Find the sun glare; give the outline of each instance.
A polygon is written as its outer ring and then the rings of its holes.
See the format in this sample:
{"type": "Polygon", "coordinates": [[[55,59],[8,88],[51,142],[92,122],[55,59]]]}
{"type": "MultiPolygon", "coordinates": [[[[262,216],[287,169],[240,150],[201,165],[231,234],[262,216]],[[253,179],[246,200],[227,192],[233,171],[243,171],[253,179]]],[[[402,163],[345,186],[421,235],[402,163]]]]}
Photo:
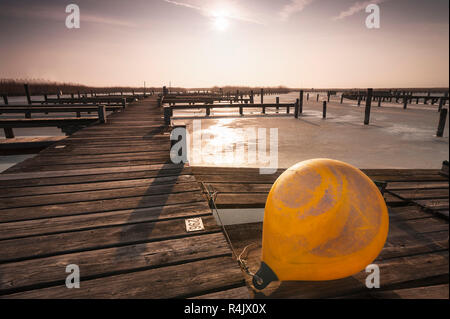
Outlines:
{"type": "Polygon", "coordinates": [[[213,22],[215,29],[220,31],[224,31],[228,29],[230,24],[229,21],[229,15],[227,11],[227,10],[222,9],[220,10],[216,10],[212,12],[213,22]]]}
{"type": "Polygon", "coordinates": [[[229,21],[224,17],[215,17],[214,21],[214,25],[216,29],[220,31],[224,31],[228,29],[229,25],[229,21]]]}

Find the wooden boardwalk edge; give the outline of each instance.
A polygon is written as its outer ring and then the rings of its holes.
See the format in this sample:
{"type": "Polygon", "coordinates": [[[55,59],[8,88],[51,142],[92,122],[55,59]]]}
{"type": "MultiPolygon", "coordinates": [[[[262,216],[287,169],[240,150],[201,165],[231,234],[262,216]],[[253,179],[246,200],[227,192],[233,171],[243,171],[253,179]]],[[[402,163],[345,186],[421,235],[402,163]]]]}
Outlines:
{"type": "Polygon", "coordinates": [[[194,298],[238,289],[234,295],[244,299],[249,296],[243,275],[220,228],[216,223],[189,166],[171,164],[169,155],[170,142],[155,97],[130,104],[123,112],[111,114],[106,123],[87,127],[45,149],[34,157],[10,168],[0,176],[0,298],[194,298]],[[64,283],[68,275],[65,267],[70,264],[79,265],[81,281],[79,289],[68,289],[64,283]],[[203,231],[187,232],[185,220],[189,218],[201,218],[205,227],[203,231]]]}

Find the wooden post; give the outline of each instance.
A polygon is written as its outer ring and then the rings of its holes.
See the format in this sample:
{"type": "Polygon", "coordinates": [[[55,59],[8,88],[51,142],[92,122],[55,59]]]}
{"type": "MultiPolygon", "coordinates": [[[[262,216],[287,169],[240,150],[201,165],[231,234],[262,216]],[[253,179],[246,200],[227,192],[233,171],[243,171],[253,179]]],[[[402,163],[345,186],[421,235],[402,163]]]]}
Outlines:
{"type": "Polygon", "coordinates": [[[319,93],[317,93],[316,102],[320,101],[319,100],[319,93]]]}
{"type": "Polygon", "coordinates": [[[330,95],[331,95],[329,90],[327,93],[327,101],[330,102],[330,95]]]}
{"type": "Polygon", "coordinates": [[[447,116],[447,110],[446,108],[442,108],[440,112],[439,124],[438,125],[437,134],[436,132],[437,137],[443,137],[443,135],[445,127],[447,116]]]}
{"type": "Polygon", "coordinates": [[[100,122],[101,123],[105,123],[107,122],[106,117],[106,106],[104,105],[98,105],[98,118],[100,122]]]}
{"type": "Polygon", "coordinates": [[[12,138],[16,137],[14,135],[13,128],[4,128],[5,137],[8,138],[12,138]]]}
{"type": "Polygon", "coordinates": [[[7,105],[8,105],[8,98],[6,94],[3,95],[4,104],[7,105]]]}
{"type": "Polygon", "coordinates": [[[163,110],[164,110],[164,120],[166,125],[168,126],[170,125],[171,111],[171,107],[169,106],[165,106],[163,110]]]}
{"type": "Polygon", "coordinates": [[[78,90],[77,93],[78,99],[82,98],[81,97],[80,92],[78,90]]]}
{"type": "Polygon", "coordinates": [[[302,114],[303,112],[303,105],[304,91],[302,90],[300,91],[299,106],[299,114],[302,114]]]}
{"type": "Polygon", "coordinates": [[[25,91],[27,99],[28,104],[30,105],[32,104],[29,90],[29,86],[28,84],[24,84],[25,91]]]}
{"type": "Polygon", "coordinates": [[[358,108],[361,104],[361,96],[359,93],[358,96],[357,102],[358,108]]]}
{"type": "Polygon", "coordinates": [[[300,99],[296,99],[296,101],[294,109],[294,116],[297,120],[299,116],[299,109],[300,99]]]}
{"type": "Polygon", "coordinates": [[[444,98],[440,98],[439,107],[438,106],[438,111],[439,113],[442,109],[444,105],[444,100],[445,102],[444,98]]]}
{"type": "Polygon", "coordinates": [[[89,92],[91,93],[91,97],[94,97],[94,94],[92,90],[89,92]]]}
{"type": "Polygon", "coordinates": [[[261,92],[261,104],[265,103],[264,102],[264,90],[262,87],[261,92]]]}
{"type": "Polygon", "coordinates": [[[323,119],[327,118],[326,117],[327,111],[327,101],[323,101],[323,119]]]}
{"type": "Polygon", "coordinates": [[[241,103],[239,106],[239,112],[240,116],[243,116],[243,107],[241,103]]]}
{"type": "Polygon", "coordinates": [[[206,116],[210,116],[210,108],[208,105],[206,108],[206,116]]]}
{"type": "Polygon", "coordinates": [[[408,99],[407,95],[404,95],[403,102],[403,109],[407,109],[408,99]]]}
{"type": "Polygon", "coordinates": [[[276,104],[277,104],[276,108],[276,112],[279,113],[279,106],[280,98],[278,97],[276,97],[276,104]]]}
{"type": "Polygon", "coordinates": [[[250,93],[250,103],[253,104],[254,104],[254,94],[253,89],[250,93]]]}
{"type": "Polygon", "coordinates": [[[343,94],[341,95],[340,104],[343,104],[343,100],[344,96],[343,94]]]}
{"type": "Polygon", "coordinates": [[[378,107],[381,107],[381,101],[382,101],[381,97],[378,97],[378,107]]]}
{"type": "Polygon", "coordinates": [[[309,101],[309,93],[307,93],[307,101],[309,101]]]}
{"type": "Polygon", "coordinates": [[[126,98],[123,98],[122,101],[122,106],[124,110],[127,106],[127,102],[126,98]]]}
{"type": "Polygon", "coordinates": [[[365,116],[364,123],[365,125],[369,125],[370,119],[371,103],[372,99],[373,89],[371,88],[370,87],[367,91],[366,103],[365,112],[365,116]]]}

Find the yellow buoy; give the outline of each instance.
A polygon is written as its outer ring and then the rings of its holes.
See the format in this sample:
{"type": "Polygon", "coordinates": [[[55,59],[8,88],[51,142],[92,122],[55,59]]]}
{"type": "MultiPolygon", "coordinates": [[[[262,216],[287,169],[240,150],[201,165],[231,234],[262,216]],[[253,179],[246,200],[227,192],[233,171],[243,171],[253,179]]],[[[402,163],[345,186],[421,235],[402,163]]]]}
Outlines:
{"type": "Polygon", "coordinates": [[[266,202],[263,229],[262,256],[261,267],[253,278],[253,283],[256,288],[263,289],[272,281],[284,281],[295,280],[318,281],[339,279],[350,276],[362,270],[378,256],[384,245],[388,234],[389,221],[387,208],[383,196],[371,179],[358,169],[346,163],[329,159],[315,159],[298,163],[281,174],[272,187],[266,202]]]}

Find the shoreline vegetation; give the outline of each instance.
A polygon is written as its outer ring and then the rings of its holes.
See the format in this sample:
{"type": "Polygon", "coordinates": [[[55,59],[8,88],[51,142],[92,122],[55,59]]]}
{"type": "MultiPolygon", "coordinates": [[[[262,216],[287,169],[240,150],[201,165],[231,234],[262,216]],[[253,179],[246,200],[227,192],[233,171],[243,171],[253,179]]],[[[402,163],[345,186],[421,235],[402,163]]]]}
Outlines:
{"type": "MultiPolygon", "coordinates": [[[[75,94],[79,93],[83,94],[92,93],[101,94],[124,93],[124,94],[136,92],[160,92],[163,87],[128,87],[124,86],[102,87],[89,86],[77,83],[57,82],[40,79],[0,79],[0,95],[17,96],[25,96],[24,84],[28,84],[30,88],[30,95],[57,94],[75,94]]],[[[300,88],[290,88],[283,86],[262,87],[236,86],[214,86],[207,88],[193,88],[171,87],[170,91],[183,93],[195,91],[206,92],[214,92],[233,93],[238,90],[241,92],[249,92],[252,90],[257,94],[262,88],[273,93],[284,94],[300,90],[300,88]]],[[[448,88],[376,88],[375,91],[391,90],[393,89],[402,90],[406,90],[410,92],[423,92],[440,93],[448,90],[448,88]]],[[[338,91],[345,91],[362,90],[365,88],[301,88],[309,92],[338,91]]]]}

